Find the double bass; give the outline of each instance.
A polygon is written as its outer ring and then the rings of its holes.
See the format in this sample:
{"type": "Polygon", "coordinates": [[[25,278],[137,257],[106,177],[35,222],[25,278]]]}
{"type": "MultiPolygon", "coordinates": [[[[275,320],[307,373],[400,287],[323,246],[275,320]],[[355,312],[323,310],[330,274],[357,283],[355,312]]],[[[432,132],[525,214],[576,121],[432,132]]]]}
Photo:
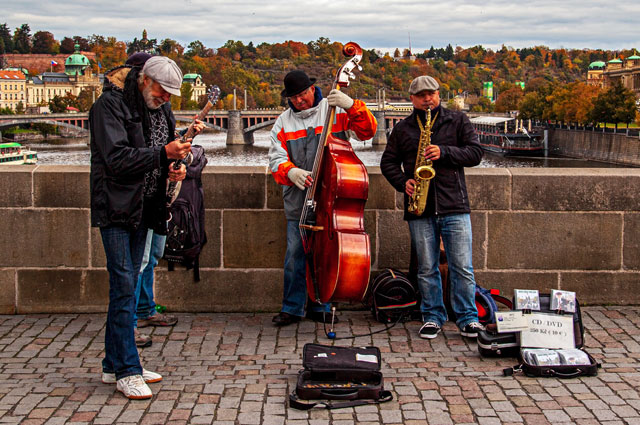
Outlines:
{"type": "MultiPolygon", "coordinates": [[[[303,245],[307,259],[307,287],[310,298],[316,303],[337,302],[356,302],[362,300],[369,284],[370,262],[370,239],[364,228],[364,208],[368,195],[369,180],[365,166],[355,154],[349,142],[338,138],[332,135],[332,127],[336,114],[335,107],[330,107],[319,142],[312,172],[313,184],[308,188],[299,224],[303,245]]],[[[332,89],[340,89],[349,86],[349,80],[355,78],[353,72],[355,68],[360,68],[359,63],[362,58],[362,49],[357,43],[349,42],[343,47],[343,54],[350,58],[337,72],[332,89]]]]}

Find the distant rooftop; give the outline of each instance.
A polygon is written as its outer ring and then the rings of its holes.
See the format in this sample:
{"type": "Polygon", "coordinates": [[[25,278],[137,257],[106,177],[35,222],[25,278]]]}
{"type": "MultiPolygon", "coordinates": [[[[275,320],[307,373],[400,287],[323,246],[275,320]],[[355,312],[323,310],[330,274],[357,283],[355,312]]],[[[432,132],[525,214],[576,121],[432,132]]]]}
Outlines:
{"type": "Polygon", "coordinates": [[[25,74],[20,71],[6,70],[0,70],[0,80],[24,80],[26,79],[25,74]]]}

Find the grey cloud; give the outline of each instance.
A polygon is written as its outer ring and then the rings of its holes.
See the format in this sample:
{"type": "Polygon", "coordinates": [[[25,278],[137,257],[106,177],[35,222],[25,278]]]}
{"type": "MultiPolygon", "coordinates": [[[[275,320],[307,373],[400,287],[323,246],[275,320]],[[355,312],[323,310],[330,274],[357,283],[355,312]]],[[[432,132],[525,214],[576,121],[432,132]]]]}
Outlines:
{"type": "Polygon", "coordinates": [[[481,44],[487,46],[504,44],[519,47],[543,44],[551,47],[620,49],[640,44],[636,20],[640,13],[640,4],[636,2],[579,0],[556,1],[532,0],[527,2],[466,0],[453,2],[425,0],[398,0],[392,1],[354,0],[347,2],[326,1],[254,0],[186,0],[180,1],[158,0],[142,4],[113,0],[108,4],[94,0],[82,1],[58,0],[54,2],[25,0],[5,5],[3,12],[6,21],[12,29],[25,22],[30,24],[32,31],[49,30],[60,40],[65,36],[99,34],[129,41],[140,36],[142,29],[147,29],[149,36],[156,39],[172,38],[185,45],[197,38],[210,47],[216,47],[231,39],[255,42],[279,42],[290,39],[307,42],[322,36],[338,41],[354,40],[366,48],[406,48],[410,32],[414,50],[419,51],[430,46],[459,45],[465,47],[481,44]]]}

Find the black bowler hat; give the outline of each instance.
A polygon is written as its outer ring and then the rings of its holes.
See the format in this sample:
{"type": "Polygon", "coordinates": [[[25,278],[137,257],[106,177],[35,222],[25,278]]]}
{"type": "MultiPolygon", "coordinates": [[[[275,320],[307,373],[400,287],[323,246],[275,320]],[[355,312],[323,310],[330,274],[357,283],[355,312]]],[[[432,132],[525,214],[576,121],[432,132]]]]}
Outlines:
{"type": "Polygon", "coordinates": [[[285,88],[280,94],[285,97],[289,97],[294,96],[302,92],[311,86],[316,82],[316,78],[309,78],[305,72],[299,70],[295,70],[290,72],[286,75],[284,79],[284,84],[285,88]]]}

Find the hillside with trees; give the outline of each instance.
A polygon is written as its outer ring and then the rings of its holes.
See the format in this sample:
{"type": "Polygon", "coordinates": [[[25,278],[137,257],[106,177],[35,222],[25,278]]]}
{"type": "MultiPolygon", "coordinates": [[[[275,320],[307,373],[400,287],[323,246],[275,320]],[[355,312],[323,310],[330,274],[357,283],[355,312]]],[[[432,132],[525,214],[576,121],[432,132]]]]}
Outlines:
{"type": "MultiPolygon", "coordinates": [[[[585,49],[553,49],[543,46],[516,49],[504,46],[495,51],[479,45],[467,48],[448,46],[440,48],[431,48],[420,53],[396,50],[391,54],[372,49],[365,50],[361,64],[363,69],[348,90],[354,97],[375,101],[379,89],[384,88],[387,100],[406,101],[408,85],[413,78],[425,74],[432,75],[441,82],[441,96],[445,100],[456,95],[465,95],[472,111],[483,112],[521,110],[523,117],[579,121],[594,118],[583,109],[602,105],[594,100],[600,95],[599,90],[584,84],[589,63],[598,60],[606,61],[635,54],[632,50],[609,51],[585,49]],[[482,96],[482,83],[493,81],[496,98],[495,104],[482,96]],[[525,82],[524,90],[515,83],[519,81],[525,82]]],[[[72,53],[74,44],[79,44],[81,50],[94,52],[97,59],[92,62],[93,72],[103,72],[124,62],[129,54],[143,50],[167,56],[175,60],[185,73],[199,73],[207,85],[216,84],[221,88],[222,96],[216,107],[222,109],[230,108],[234,88],[240,94],[247,90],[249,107],[268,108],[283,105],[280,94],[283,76],[292,69],[300,69],[317,78],[319,86],[326,91],[330,86],[335,72],[345,60],[341,52],[343,44],[323,37],[307,43],[290,40],[278,43],[245,44],[241,41],[229,40],[223,46],[211,47],[196,39],[185,46],[172,39],[148,39],[145,31],[140,39],[121,41],[113,37],[100,35],[64,37],[60,42],[48,31],[39,31],[32,35],[28,24],[23,24],[12,32],[5,23],[0,28],[0,53],[72,53]]],[[[239,96],[239,107],[243,106],[244,96],[239,96]]]]}

